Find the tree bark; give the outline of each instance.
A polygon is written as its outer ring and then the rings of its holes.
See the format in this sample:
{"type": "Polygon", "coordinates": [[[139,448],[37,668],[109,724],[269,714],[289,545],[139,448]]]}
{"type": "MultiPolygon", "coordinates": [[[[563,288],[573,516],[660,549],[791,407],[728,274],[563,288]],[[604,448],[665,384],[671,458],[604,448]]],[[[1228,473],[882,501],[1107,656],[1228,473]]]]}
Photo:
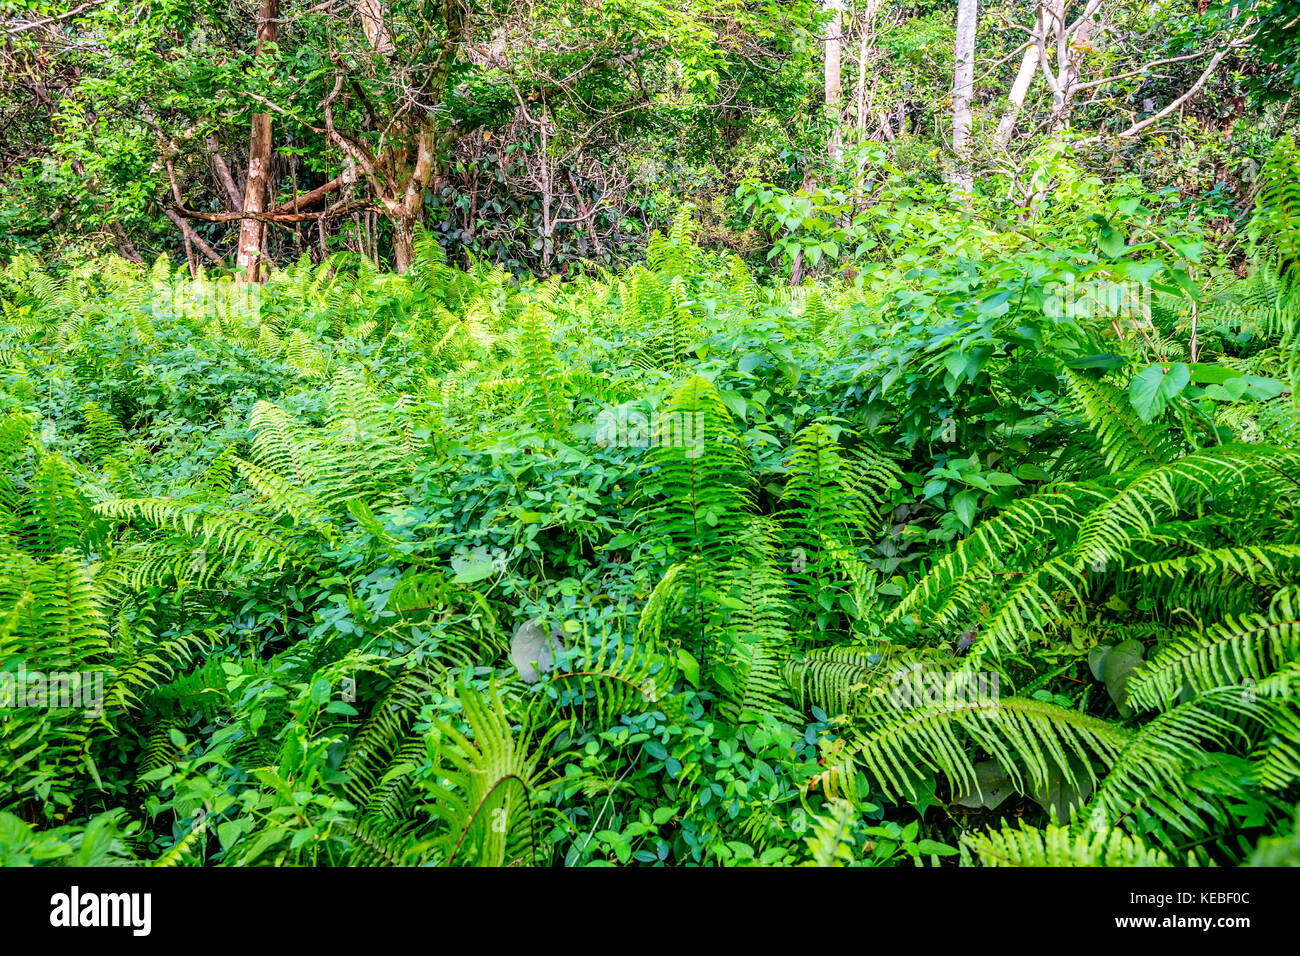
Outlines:
{"type": "Polygon", "coordinates": [[[393,232],[394,254],[394,266],[397,272],[404,274],[410,269],[414,256],[414,230],[417,216],[411,216],[398,213],[390,213],[389,217],[393,232]]]}
{"type": "Polygon", "coordinates": [[[971,104],[972,97],[978,0],[959,0],[956,27],[954,84],[953,91],[953,149],[955,156],[955,166],[951,180],[959,195],[968,198],[973,188],[970,148],[971,104]]]}
{"type": "MultiPolygon", "coordinates": [[[[1085,54],[1089,40],[1102,0],[1089,0],[1079,18],[1071,25],[1062,29],[1057,40],[1059,103],[1051,128],[1054,133],[1068,126],[1072,101],[1079,83],[1085,54]]],[[[1064,3],[1061,7],[1061,22],[1064,23],[1064,3]]]]}
{"type": "Polygon", "coordinates": [[[406,273],[412,264],[414,252],[413,248],[415,225],[420,220],[424,201],[424,190],[431,180],[433,172],[435,137],[432,130],[427,127],[417,135],[416,146],[417,155],[404,191],[399,198],[380,197],[386,213],[391,222],[394,236],[394,266],[399,273],[406,273]]]}
{"type": "Polygon", "coordinates": [[[205,140],[205,145],[210,157],[216,179],[228,207],[232,211],[239,211],[242,207],[242,191],[236,186],[229,167],[219,150],[215,136],[209,135],[205,140]]]}
{"type": "MultiPolygon", "coordinates": [[[[253,116],[250,138],[249,161],[242,206],[245,216],[262,213],[265,209],[272,148],[272,118],[270,113],[260,113],[253,116]]],[[[265,223],[255,218],[244,218],[241,223],[235,266],[240,270],[239,280],[245,282],[256,282],[262,280],[261,260],[265,223]]],[[[278,34],[279,0],[262,0],[257,37],[257,53],[261,53],[267,44],[275,42],[278,34]]]]}
{"type": "Polygon", "coordinates": [[[222,257],[190,227],[187,221],[173,209],[165,209],[164,213],[181,231],[187,243],[191,243],[206,257],[221,268],[225,269],[225,263],[222,257]]]}
{"type": "Polygon", "coordinates": [[[825,41],[824,88],[824,100],[827,112],[831,119],[832,127],[828,145],[828,156],[833,163],[839,161],[842,151],[840,104],[842,88],[841,79],[841,45],[843,0],[824,0],[826,10],[832,15],[826,27],[825,41]]]}
{"type": "Polygon", "coordinates": [[[867,79],[868,65],[875,57],[874,37],[875,33],[875,20],[881,0],[867,0],[861,15],[861,34],[858,59],[858,71],[855,95],[855,124],[859,140],[866,138],[867,118],[871,111],[870,97],[867,91],[867,79]]]}
{"type": "Polygon", "coordinates": [[[359,0],[358,7],[362,21],[364,33],[371,48],[377,53],[385,56],[394,52],[394,45],[386,24],[381,0],[359,0]]]}
{"type": "MultiPolygon", "coordinates": [[[[436,153],[451,142],[451,130],[439,128],[434,111],[421,107],[393,121],[384,137],[382,148],[372,152],[360,137],[341,132],[334,123],[333,104],[342,87],[345,75],[340,68],[334,90],[322,104],[328,138],[350,158],[365,177],[393,230],[394,266],[398,272],[407,272],[413,260],[414,231],[423,211],[424,193],[434,179],[436,153]]],[[[432,69],[427,72],[419,89],[408,90],[412,102],[441,103],[453,63],[469,33],[468,13],[464,0],[441,0],[440,9],[444,32],[432,69]]],[[[367,37],[376,53],[392,56],[398,52],[391,42],[385,43],[386,31],[367,37]]],[[[363,4],[382,24],[383,8],[379,0],[372,5],[363,4]]]]}
{"type": "Polygon", "coordinates": [[[995,138],[999,145],[1005,146],[1011,139],[1028,91],[1038,67],[1040,58],[1040,49],[1044,41],[1045,31],[1043,11],[1040,3],[1037,8],[1034,32],[1024,54],[1016,77],[1008,93],[1008,103],[1000,120],[995,138]]]}

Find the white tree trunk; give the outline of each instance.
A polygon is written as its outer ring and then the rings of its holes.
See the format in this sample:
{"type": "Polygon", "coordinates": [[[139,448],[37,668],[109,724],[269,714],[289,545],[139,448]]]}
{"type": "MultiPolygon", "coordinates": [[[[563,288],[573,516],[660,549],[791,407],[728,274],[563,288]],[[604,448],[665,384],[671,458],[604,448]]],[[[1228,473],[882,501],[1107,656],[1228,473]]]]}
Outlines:
{"type": "Polygon", "coordinates": [[[956,162],[951,180],[958,193],[968,197],[973,189],[970,143],[971,107],[973,88],[975,46],[978,0],[959,0],[956,25],[955,61],[953,97],[953,146],[956,162]]]}
{"type": "Polygon", "coordinates": [[[874,41],[876,29],[876,18],[880,5],[880,0],[866,0],[861,11],[861,34],[858,58],[858,71],[855,95],[855,123],[858,141],[866,139],[867,119],[872,113],[871,95],[867,92],[867,78],[868,66],[875,58],[876,53],[874,41]]]}
{"type": "Polygon", "coordinates": [[[832,162],[839,162],[842,149],[842,141],[840,108],[841,92],[841,44],[843,0],[825,0],[825,8],[832,16],[826,27],[825,42],[825,67],[824,71],[825,105],[833,123],[828,148],[829,156],[832,162]]]}
{"type": "MultiPolygon", "coordinates": [[[[1057,42],[1058,72],[1057,77],[1060,90],[1057,99],[1057,106],[1051,129],[1056,132],[1066,127],[1069,122],[1073,99],[1080,81],[1085,51],[1089,49],[1089,40],[1102,0],[1088,0],[1079,17],[1071,24],[1059,32],[1057,42]]],[[[1063,20],[1065,6],[1062,2],[1061,15],[1063,20]]]]}
{"type": "Polygon", "coordinates": [[[1015,79],[1008,93],[1008,104],[1000,120],[996,135],[997,144],[1005,146],[1010,140],[1030,86],[1039,65],[1041,47],[1044,41],[1045,29],[1042,7],[1038,6],[1034,33],[1025,52],[1015,79]]]}

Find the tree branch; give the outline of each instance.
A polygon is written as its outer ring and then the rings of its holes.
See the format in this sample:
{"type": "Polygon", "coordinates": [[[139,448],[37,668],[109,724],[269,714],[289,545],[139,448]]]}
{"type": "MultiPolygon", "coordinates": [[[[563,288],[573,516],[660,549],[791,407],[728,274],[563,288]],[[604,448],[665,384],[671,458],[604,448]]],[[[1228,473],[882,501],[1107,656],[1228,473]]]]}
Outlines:
{"type": "MultiPolygon", "coordinates": [[[[1115,135],[1119,139],[1133,138],[1144,129],[1157,122],[1176,110],[1198,93],[1213,73],[1222,59],[1235,49],[1250,42],[1256,34],[1252,34],[1231,42],[1215,54],[1205,70],[1190,88],[1163,109],[1144,120],[1136,123],[1115,135]]],[[[1100,134],[1083,141],[1089,143],[1103,140],[1104,136],[1100,134]]]]}

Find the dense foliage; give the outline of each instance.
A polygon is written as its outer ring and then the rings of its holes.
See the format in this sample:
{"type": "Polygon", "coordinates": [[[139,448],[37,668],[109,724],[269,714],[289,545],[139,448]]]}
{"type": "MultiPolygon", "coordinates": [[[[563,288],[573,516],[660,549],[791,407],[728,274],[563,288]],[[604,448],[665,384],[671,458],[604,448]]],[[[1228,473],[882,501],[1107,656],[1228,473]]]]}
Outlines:
{"type": "Polygon", "coordinates": [[[0,865],[1299,865],[1300,857],[1300,180],[1296,0],[1212,4],[1187,0],[536,0],[0,0],[0,865]]]}
{"type": "MultiPolygon", "coordinates": [[[[763,262],[767,239],[734,192],[746,180],[860,213],[874,197],[863,166],[879,150],[915,184],[939,183],[954,162],[954,0],[760,0],[553,0],[524,4],[485,0],[141,0],[6,0],[0,62],[0,256],[25,252],[74,260],[108,250],[142,263],[163,254],[218,268],[249,268],[236,249],[245,241],[279,266],[345,249],[403,271],[411,223],[422,219],[456,264],[492,260],[517,273],[561,273],[640,262],[650,233],[667,230],[683,202],[695,205],[703,245],[763,262]],[[840,80],[830,88],[823,73],[833,49],[840,80]],[[240,218],[255,191],[259,228],[240,218]]],[[[999,217],[1032,218],[1058,192],[1076,186],[1056,159],[1065,144],[1078,143],[1084,176],[1138,175],[1148,192],[1172,195],[1219,237],[1250,207],[1257,173],[1273,142],[1289,128],[1296,75],[1295,0],[1210,4],[1192,0],[991,0],[980,5],[970,95],[970,164],[982,199],[999,200],[999,217]]],[[[855,245],[836,244],[812,268],[851,262],[855,245]]],[[[792,225],[787,209],[775,232],[782,238],[792,225]]]]}
{"type": "Polygon", "coordinates": [[[799,287],[761,285],[738,256],[700,248],[688,207],[639,265],[568,280],[517,279],[497,264],[455,268],[427,231],[404,277],[345,252],[279,269],[262,286],[104,257],[55,271],[19,255],[0,286],[0,670],[103,674],[102,706],[1,710],[0,855],[7,863],[312,864],[1082,864],[1293,863],[1300,750],[1300,467],[1296,274],[1300,229],[1294,146],[1282,143],[1267,169],[1239,271],[1168,201],[1105,185],[1062,199],[1037,227],[988,224],[881,160],[882,201],[855,228],[871,240],[875,266],[799,287]],[[1141,289],[1140,308],[1105,291],[1141,289]]]}

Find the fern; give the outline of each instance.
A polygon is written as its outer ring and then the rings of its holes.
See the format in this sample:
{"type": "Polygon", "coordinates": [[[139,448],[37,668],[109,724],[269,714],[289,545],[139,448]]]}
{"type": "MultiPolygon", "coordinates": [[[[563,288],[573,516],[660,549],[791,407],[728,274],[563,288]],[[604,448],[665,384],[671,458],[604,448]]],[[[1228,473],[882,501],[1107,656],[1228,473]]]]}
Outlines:
{"type": "Polygon", "coordinates": [[[998,829],[968,835],[963,838],[962,851],[972,852],[983,866],[1042,867],[1145,867],[1174,865],[1164,852],[1146,847],[1140,840],[1116,828],[1088,831],[1053,825],[1041,829],[1022,822],[1018,828],[1005,825],[998,829]]]}
{"type": "Polygon", "coordinates": [[[1088,378],[1069,369],[1064,369],[1065,379],[1081,413],[1095,435],[1106,464],[1113,473],[1129,471],[1139,467],[1149,467],[1168,462],[1178,456],[1178,450],[1163,431],[1141,421],[1125,394],[1109,383],[1088,378]]]}
{"type": "Polygon", "coordinates": [[[1184,635],[1171,642],[1132,678],[1129,690],[1130,699],[1139,706],[1154,707],[1166,706],[1187,687],[1195,692],[1262,679],[1284,664],[1300,657],[1300,621],[1291,592],[1283,592],[1266,613],[1231,616],[1207,629],[1204,633],[1184,635]]]}
{"type": "Polygon", "coordinates": [[[444,824],[445,832],[433,842],[444,865],[501,866],[532,862],[537,838],[536,826],[543,786],[537,775],[541,752],[562,726],[557,724],[535,739],[527,726],[516,736],[494,688],[486,696],[465,686],[458,693],[470,731],[468,736],[445,721],[437,723],[443,740],[438,749],[440,762],[432,778],[422,784],[435,800],[429,810],[444,824]]]}
{"type": "Polygon", "coordinates": [[[1256,200],[1255,215],[1251,225],[1251,234],[1258,239],[1266,237],[1293,270],[1300,261],[1300,185],[1300,149],[1293,138],[1282,137],[1275,145],[1262,173],[1263,183],[1256,200]]]}
{"type": "Polygon", "coordinates": [[[901,708],[885,695],[867,699],[866,705],[854,716],[850,740],[854,757],[872,776],[884,793],[915,798],[916,771],[923,766],[945,775],[954,789],[974,790],[978,785],[969,749],[973,744],[989,754],[1010,776],[1015,786],[1023,792],[1046,789],[1054,772],[1063,773],[1068,782],[1075,782],[1070,756],[1082,761],[1092,781],[1091,762],[1094,758],[1109,766],[1127,742],[1129,733],[1105,721],[1037,700],[995,696],[944,700],[941,692],[936,701],[922,700],[901,708]]]}

